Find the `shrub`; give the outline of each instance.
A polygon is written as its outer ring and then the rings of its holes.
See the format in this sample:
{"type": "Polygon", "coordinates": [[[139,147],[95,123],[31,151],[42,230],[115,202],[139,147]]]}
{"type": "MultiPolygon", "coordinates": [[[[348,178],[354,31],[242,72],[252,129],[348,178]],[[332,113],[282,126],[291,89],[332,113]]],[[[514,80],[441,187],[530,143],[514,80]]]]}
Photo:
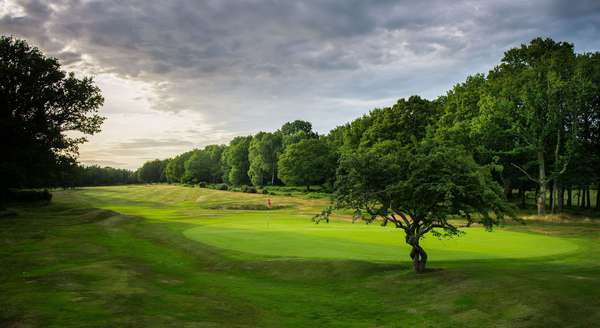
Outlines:
{"type": "Polygon", "coordinates": [[[207,187],[207,183],[202,181],[198,183],[198,186],[201,188],[205,188],[207,187]]]}
{"type": "Polygon", "coordinates": [[[215,187],[215,189],[220,190],[225,190],[225,191],[229,189],[228,185],[224,183],[219,183],[221,184],[217,184],[213,187],[215,187]]]}
{"type": "Polygon", "coordinates": [[[257,193],[257,191],[255,187],[253,186],[242,185],[241,187],[241,191],[245,193],[257,193]]]}
{"type": "Polygon", "coordinates": [[[268,190],[267,189],[263,189],[262,188],[261,193],[267,195],[265,194],[270,194],[268,190]]]}

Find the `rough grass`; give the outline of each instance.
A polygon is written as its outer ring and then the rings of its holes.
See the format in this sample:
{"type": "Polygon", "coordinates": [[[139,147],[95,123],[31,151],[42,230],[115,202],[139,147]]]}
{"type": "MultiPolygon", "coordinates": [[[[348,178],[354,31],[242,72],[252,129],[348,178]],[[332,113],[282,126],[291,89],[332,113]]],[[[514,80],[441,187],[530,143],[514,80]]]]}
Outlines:
{"type": "Polygon", "coordinates": [[[312,225],[309,218],[327,204],[327,200],[239,193],[164,185],[90,188],[56,192],[51,206],[9,208],[18,214],[0,219],[0,327],[94,327],[123,326],[174,327],[530,327],[595,327],[600,319],[600,226],[596,220],[535,221],[524,226],[514,225],[489,233],[474,228],[456,240],[426,240],[434,271],[418,276],[411,271],[401,233],[392,229],[334,220],[331,224],[312,225]],[[218,209],[237,204],[262,205],[270,197],[279,210],[218,209]]]}

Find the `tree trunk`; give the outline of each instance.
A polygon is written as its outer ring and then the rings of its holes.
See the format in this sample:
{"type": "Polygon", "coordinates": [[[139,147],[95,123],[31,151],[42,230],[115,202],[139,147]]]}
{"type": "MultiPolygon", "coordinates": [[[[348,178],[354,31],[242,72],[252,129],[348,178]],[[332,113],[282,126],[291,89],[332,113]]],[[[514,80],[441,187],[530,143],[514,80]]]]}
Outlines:
{"type": "Polygon", "coordinates": [[[275,179],[275,173],[276,165],[275,161],[273,161],[272,166],[272,170],[271,185],[275,186],[274,185],[275,179]]]}
{"type": "Polygon", "coordinates": [[[504,185],[504,193],[507,200],[510,200],[512,197],[512,184],[510,180],[505,180],[504,185]]]}
{"type": "Polygon", "coordinates": [[[539,186],[539,193],[537,199],[537,203],[538,215],[545,215],[546,195],[546,187],[547,189],[546,183],[545,166],[545,162],[543,150],[540,150],[537,155],[539,168],[539,180],[538,178],[539,186]]]}
{"type": "Polygon", "coordinates": [[[553,182],[550,187],[550,199],[551,209],[551,213],[556,213],[556,196],[555,194],[557,190],[556,185],[556,179],[554,179],[553,182]]]}
{"type": "Polygon", "coordinates": [[[590,191],[591,187],[589,185],[586,187],[587,201],[586,208],[591,208],[591,195],[590,191]]]}
{"type": "Polygon", "coordinates": [[[521,206],[523,209],[526,205],[526,197],[525,190],[523,188],[519,188],[519,193],[521,202],[521,206]]]}
{"type": "Polygon", "coordinates": [[[418,244],[414,244],[411,251],[410,256],[412,259],[413,263],[413,267],[416,273],[421,273],[425,272],[427,259],[427,255],[423,248],[419,245],[418,244]]]}
{"type": "Polygon", "coordinates": [[[572,206],[572,188],[573,187],[569,186],[567,192],[567,208],[571,208],[572,206]]]}
{"type": "Polygon", "coordinates": [[[419,244],[420,237],[415,235],[415,231],[409,230],[411,231],[406,231],[405,241],[412,247],[410,254],[413,263],[413,267],[416,273],[422,273],[426,270],[427,254],[419,244]]]}
{"type": "MultiPolygon", "coordinates": [[[[552,214],[560,212],[557,198],[563,195],[559,193],[558,176],[554,176],[553,179],[551,196],[551,200],[552,214]]],[[[555,145],[554,160],[555,174],[560,174],[560,169],[558,166],[560,162],[560,157],[559,155],[561,143],[561,135],[562,129],[558,129],[557,132],[556,147],[555,145]]],[[[562,203],[562,199],[560,202],[562,203]]]]}
{"type": "Polygon", "coordinates": [[[596,209],[600,209],[600,184],[599,182],[596,190],[596,209]]]}
{"type": "Polygon", "coordinates": [[[558,194],[558,211],[560,214],[563,210],[564,206],[564,198],[565,190],[563,185],[561,183],[558,188],[559,189],[558,194]]]}

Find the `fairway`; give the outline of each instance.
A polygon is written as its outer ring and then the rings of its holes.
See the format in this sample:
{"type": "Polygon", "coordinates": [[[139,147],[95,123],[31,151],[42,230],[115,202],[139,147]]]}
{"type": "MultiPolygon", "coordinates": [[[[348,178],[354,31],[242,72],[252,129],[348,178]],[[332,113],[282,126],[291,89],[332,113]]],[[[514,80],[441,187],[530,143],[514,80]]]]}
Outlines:
{"type": "Polygon", "coordinates": [[[45,206],[12,207],[19,214],[0,219],[0,290],[0,323],[14,326],[77,327],[136,326],[159,327],[403,327],[408,326],[431,327],[592,327],[599,321],[600,257],[600,226],[594,221],[564,224],[529,222],[525,225],[511,224],[489,232],[477,227],[466,229],[465,235],[451,239],[425,238],[424,247],[429,252],[432,271],[419,275],[413,272],[401,231],[375,224],[351,223],[346,216],[335,216],[330,224],[313,224],[310,218],[328,204],[328,200],[240,193],[170,185],[140,185],[136,186],[84,188],[54,192],[52,204],[45,206]],[[275,210],[265,210],[266,198],[271,198],[275,210]]]}
{"type": "MultiPolygon", "coordinates": [[[[258,255],[305,258],[346,259],[382,262],[407,262],[409,249],[404,240],[404,232],[390,226],[382,227],[377,224],[368,225],[363,222],[351,223],[348,217],[337,218],[328,223],[314,224],[310,218],[328,203],[324,200],[312,201],[289,197],[275,197],[275,205],[284,208],[277,210],[238,210],[244,207],[262,207],[270,196],[219,191],[197,188],[187,188],[163,186],[160,194],[153,190],[149,191],[139,187],[128,187],[127,194],[108,187],[96,194],[113,200],[113,204],[103,207],[126,214],[139,215],[163,221],[183,220],[188,224],[196,226],[182,231],[186,238],[225,250],[236,251],[238,255],[258,255]],[[134,203],[135,207],[118,204],[124,200],[134,203]]],[[[576,243],[559,237],[509,231],[499,228],[492,232],[477,227],[463,229],[464,235],[452,238],[437,238],[430,236],[422,242],[433,261],[504,258],[529,258],[573,252],[577,249],[576,243]]]]}

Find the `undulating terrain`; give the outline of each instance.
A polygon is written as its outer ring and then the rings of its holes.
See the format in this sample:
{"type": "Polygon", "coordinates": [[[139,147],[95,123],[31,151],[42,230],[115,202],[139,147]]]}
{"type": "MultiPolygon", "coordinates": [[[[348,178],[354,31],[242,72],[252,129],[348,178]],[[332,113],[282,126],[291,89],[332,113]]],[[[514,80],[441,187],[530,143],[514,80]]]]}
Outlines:
{"type": "Polygon", "coordinates": [[[594,327],[600,323],[600,225],[599,219],[580,217],[508,224],[489,233],[479,227],[468,228],[460,238],[439,240],[429,235],[423,244],[429,254],[431,271],[416,275],[411,267],[402,231],[374,224],[352,223],[345,215],[338,215],[329,223],[314,224],[310,218],[328,204],[328,199],[251,194],[169,185],[139,185],[135,186],[85,188],[55,192],[50,205],[9,206],[17,215],[0,217],[0,327],[44,326],[49,327],[121,327],[126,326],[175,327],[408,327],[594,327]],[[273,209],[267,210],[266,198],[272,198],[273,209]]]}

